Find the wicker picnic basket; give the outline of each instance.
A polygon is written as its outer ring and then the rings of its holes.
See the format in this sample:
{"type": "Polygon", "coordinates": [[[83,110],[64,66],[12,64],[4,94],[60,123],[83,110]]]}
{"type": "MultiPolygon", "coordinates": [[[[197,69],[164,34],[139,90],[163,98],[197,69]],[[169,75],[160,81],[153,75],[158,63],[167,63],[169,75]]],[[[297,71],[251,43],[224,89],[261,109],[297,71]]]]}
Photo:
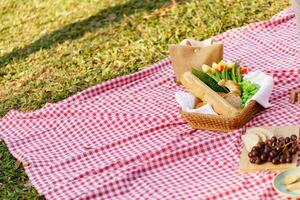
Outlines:
{"type": "Polygon", "coordinates": [[[236,129],[240,128],[244,125],[250,120],[259,112],[263,110],[264,108],[254,100],[251,100],[248,104],[248,106],[241,111],[238,115],[230,117],[226,116],[218,115],[213,115],[197,113],[192,113],[188,112],[180,111],[181,115],[187,120],[189,124],[192,128],[197,129],[215,130],[227,132],[236,129]]]}
{"type": "MultiPolygon", "coordinates": [[[[179,85],[180,81],[180,77],[184,72],[189,71],[193,68],[198,68],[204,64],[210,65],[214,62],[218,63],[223,57],[223,43],[216,43],[212,40],[208,40],[201,42],[189,39],[185,39],[180,44],[170,45],[169,49],[172,62],[172,66],[176,77],[176,81],[179,85]]],[[[242,110],[238,115],[231,117],[226,116],[222,115],[213,115],[180,111],[181,115],[187,120],[192,128],[199,129],[214,130],[223,131],[227,132],[241,127],[244,125],[259,112],[264,108],[254,100],[249,102],[247,107],[242,110]]]]}

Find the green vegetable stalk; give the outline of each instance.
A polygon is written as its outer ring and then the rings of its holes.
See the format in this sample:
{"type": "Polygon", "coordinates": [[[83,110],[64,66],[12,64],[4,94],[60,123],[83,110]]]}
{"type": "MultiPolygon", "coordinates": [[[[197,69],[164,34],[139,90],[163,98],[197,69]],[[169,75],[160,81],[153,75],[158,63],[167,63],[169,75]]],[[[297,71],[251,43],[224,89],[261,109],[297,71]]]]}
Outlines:
{"type": "Polygon", "coordinates": [[[242,102],[242,103],[244,107],[248,101],[249,100],[255,95],[259,88],[259,85],[255,84],[254,84],[249,81],[244,80],[244,81],[240,83],[241,90],[242,96],[241,94],[242,102]]]}
{"type": "Polygon", "coordinates": [[[242,81],[242,76],[239,68],[237,67],[236,71],[236,75],[237,83],[241,83],[242,81]]]}
{"type": "Polygon", "coordinates": [[[236,72],[236,67],[237,67],[235,63],[232,67],[231,71],[233,72],[231,72],[232,76],[232,80],[237,83],[236,72]]]}
{"type": "Polygon", "coordinates": [[[237,84],[240,85],[242,102],[243,106],[245,106],[247,102],[251,99],[258,90],[259,86],[251,83],[250,81],[244,81],[243,78],[243,74],[246,74],[248,70],[247,67],[239,65],[239,62],[233,62],[235,63],[229,62],[227,63],[223,61],[222,60],[219,64],[213,63],[212,66],[205,65],[205,63],[202,67],[202,70],[194,69],[193,68],[192,73],[195,75],[207,85],[212,89],[217,92],[223,92],[227,93],[230,92],[228,88],[218,85],[219,81],[224,80],[231,80],[237,84]]]}

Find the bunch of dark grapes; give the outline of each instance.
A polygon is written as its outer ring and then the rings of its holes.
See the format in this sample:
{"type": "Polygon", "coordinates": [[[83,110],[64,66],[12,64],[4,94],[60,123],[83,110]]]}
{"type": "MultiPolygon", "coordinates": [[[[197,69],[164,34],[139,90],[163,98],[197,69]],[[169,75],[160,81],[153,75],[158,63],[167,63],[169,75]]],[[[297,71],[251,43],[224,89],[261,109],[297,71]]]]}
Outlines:
{"type": "Polygon", "coordinates": [[[260,164],[267,162],[271,162],[276,165],[282,163],[292,163],[292,156],[296,154],[298,150],[298,139],[296,135],[292,135],[289,137],[278,137],[278,138],[274,136],[270,139],[269,139],[264,142],[260,142],[255,146],[252,149],[248,154],[251,163],[260,164]]]}

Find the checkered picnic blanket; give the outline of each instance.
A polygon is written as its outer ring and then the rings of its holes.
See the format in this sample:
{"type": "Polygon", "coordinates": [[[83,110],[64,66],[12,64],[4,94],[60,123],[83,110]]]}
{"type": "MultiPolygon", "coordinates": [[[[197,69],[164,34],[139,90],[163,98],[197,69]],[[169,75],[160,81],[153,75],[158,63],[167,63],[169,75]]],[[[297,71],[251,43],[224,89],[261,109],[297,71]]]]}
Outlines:
{"type": "Polygon", "coordinates": [[[275,84],[270,101],[274,106],[261,113],[239,130],[227,133],[191,129],[179,113],[179,107],[175,101],[174,92],[184,89],[174,83],[174,75],[168,58],[134,74],[117,78],[86,90],[55,104],[47,104],[41,109],[33,112],[25,113],[12,110],[0,122],[0,137],[4,140],[12,154],[20,161],[27,164],[25,170],[35,188],[48,199],[276,199],[280,198],[272,187],[272,180],[275,174],[270,172],[263,172],[243,174],[238,171],[239,157],[242,145],[240,136],[245,133],[246,128],[251,126],[295,124],[300,122],[300,106],[287,103],[290,90],[300,86],[300,41],[297,37],[294,13],[289,9],[278,14],[268,21],[255,23],[223,33],[215,38],[224,43],[226,60],[240,60],[252,70],[259,69],[274,76],[275,84]]]}

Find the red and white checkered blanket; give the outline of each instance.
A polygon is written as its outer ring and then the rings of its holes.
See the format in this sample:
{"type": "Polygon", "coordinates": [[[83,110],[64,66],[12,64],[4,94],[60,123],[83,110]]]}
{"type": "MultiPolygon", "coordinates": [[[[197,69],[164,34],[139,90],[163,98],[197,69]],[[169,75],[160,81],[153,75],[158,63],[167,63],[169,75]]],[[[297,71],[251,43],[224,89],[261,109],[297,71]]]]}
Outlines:
{"type": "Polygon", "coordinates": [[[244,174],[239,172],[238,167],[241,144],[240,135],[244,133],[247,127],[267,125],[300,124],[300,106],[287,103],[290,90],[300,86],[300,41],[297,37],[294,13],[288,9],[278,14],[268,21],[255,23],[245,27],[229,31],[216,37],[225,44],[225,60],[240,60],[252,69],[259,69],[274,76],[275,84],[271,99],[273,107],[264,111],[241,129],[228,133],[224,133],[191,129],[178,113],[179,107],[175,101],[174,92],[183,89],[174,83],[174,76],[169,58],[134,74],[117,78],[91,88],[55,104],[46,104],[42,109],[28,113],[24,113],[12,110],[0,122],[0,136],[6,143],[10,151],[19,161],[30,163],[25,169],[34,187],[48,199],[218,199],[280,199],[272,187],[273,172],[264,172],[244,174]]]}

